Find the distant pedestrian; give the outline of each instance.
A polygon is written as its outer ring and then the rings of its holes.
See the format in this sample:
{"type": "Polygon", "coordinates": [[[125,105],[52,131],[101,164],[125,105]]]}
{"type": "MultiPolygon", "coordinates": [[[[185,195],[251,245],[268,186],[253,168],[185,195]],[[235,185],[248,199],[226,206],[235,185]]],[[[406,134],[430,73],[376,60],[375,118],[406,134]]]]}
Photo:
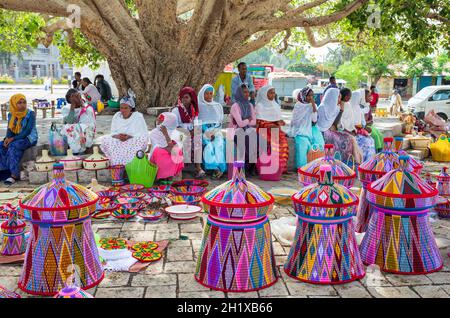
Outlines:
{"type": "Polygon", "coordinates": [[[375,86],[371,86],[370,89],[370,97],[371,95],[370,105],[372,113],[375,113],[376,111],[377,106],[379,101],[379,95],[376,91],[376,87],[375,86]]]}
{"type": "Polygon", "coordinates": [[[105,103],[112,99],[112,95],[111,88],[108,82],[105,80],[103,75],[99,74],[98,74],[95,79],[94,84],[99,92],[101,96],[101,100],[105,103]]]}
{"type": "Polygon", "coordinates": [[[254,105],[255,100],[256,92],[252,77],[248,74],[247,69],[247,64],[243,62],[242,62],[238,64],[238,68],[239,74],[232,79],[232,103],[236,102],[235,96],[237,92],[237,90],[241,88],[243,86],[241,85],[246,85],[250,93],[250,99],[253,103],[254,105]]]}
{"type": "Polygon", "coordinates": [[[81,80],[82,80],[80,72],[75,72],[74,77],[75,75],[75,79],[72,82],[72,86],[73,88],[78,90],[82,90],[82,85],[81,80]]]}
{"type": "Polygon", "coordinates": [[[326,93],[328,89],[333,88],[338,88],[336,78],[333,76],[332,75],[329,79],[329,84],[325,89],[323,93],[323,96],[325,96],[325,92],[326,93]]]}
{"type": "Polygon", "coordinates": [[[395,89],[391,98],[390,105],[390,112],[392,116],[399,116],[401,112],[402,106],[402,100],[398,90],[396,89],[395,89]]]}

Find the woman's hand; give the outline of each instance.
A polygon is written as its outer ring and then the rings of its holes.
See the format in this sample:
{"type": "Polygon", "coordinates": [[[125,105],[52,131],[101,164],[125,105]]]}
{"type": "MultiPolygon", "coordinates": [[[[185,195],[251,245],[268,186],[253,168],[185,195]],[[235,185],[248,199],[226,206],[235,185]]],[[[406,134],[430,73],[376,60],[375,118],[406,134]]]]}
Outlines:
{"type": "Polygon", "coordinates": [[[3,145],[6,149],[14,139],[15,138],[11,137],[9,138],[5,138],[3,144],[3,145]]]}

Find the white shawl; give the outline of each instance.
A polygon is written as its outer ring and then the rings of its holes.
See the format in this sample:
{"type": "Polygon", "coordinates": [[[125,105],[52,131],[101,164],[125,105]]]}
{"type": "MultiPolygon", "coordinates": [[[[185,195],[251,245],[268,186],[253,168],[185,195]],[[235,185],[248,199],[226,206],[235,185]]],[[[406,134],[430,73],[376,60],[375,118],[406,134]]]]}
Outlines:
{"type": "Polygon", "coordinates": [[[259,90],[257,95],[256,102],[256,118],[262,120],[272,122],[281,121],[282,119],[281,107],[275,100],[271,101],[269,100],[267,95],[269,91],[275,87],[267,85],[259,90]]]}
{"type": "Polygon", "coordinates": [[[340,93],[339,89],[335,88],[329,88],[326,92],[318,109],[318,118],[317,127],[323,132],[328,131],[333,124],[340,111],[338,104],[338,101],[340,93]]]}
{"type": "Polygon", "coordinates": [[[111,129],[111,134],[113,135],[122,134],[126,134],[133,137],[139,137],[147,135],[148,133],[147,125],[144,118],[142,114],[138,112],[133,112],[128,119],[124,119],[122,114],[119,112],[114,115],[112,120],[111,129]]]}
{"type": "Polygon", "coordinates": [[[224,115],[223,106],[219,103],[215,102],[214,100],[211,102],[207,102],[204,97],[205,92],[209,87],[214,89],[212,85],[206,83],[200,91],[198,95],[199,109],[199,113],[198,120],[202,122],[202,124],[218,124],[216,123],[223,124],[224,115]]]}
{"type": "MultiPolygon", "coordinates": [[[[340,122],[342,126],[342,128],[349,132],[352,132],[356,130],[355,125],[356,119],[355,121],[354,108],[351,102],[346,102],[344,105],[344,110],[341,117],[340,122]]],[[[358,102],[358,106],[359,108],[359,104],[358,102]]]]}
{"type": "Polygon", "coordinates": [[[317,122],[317,112],[313,112],[313,108],[311,104],[304,104],[300,102],[297,102],[294,108],[292,118],[290,130],[290,136],[294,138],[294,137],[299,136],[305,136],[312,139],[312,122],[317,122]]]}

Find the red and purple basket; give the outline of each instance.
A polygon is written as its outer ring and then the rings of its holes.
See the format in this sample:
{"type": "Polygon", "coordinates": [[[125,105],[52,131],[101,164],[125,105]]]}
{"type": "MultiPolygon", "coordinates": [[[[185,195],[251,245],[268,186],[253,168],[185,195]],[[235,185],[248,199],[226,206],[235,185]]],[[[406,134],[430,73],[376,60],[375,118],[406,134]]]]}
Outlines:
{"type": "Polygon", "coordinates": [[[205,226],[202,246],[199,250],[195,278],[203,286],[216,290],[227,292],[248,292],[255,291],[269,287],[276,283],[278,278],[271,237],[270,223],[267,217],[257,221],[243,224],[234,224],[217,221],[209,217],[205,226]]]}
{"type": "MultiPolygon", "coordinates": [[[[400,156],[408,156],[408,153],[402,149],[404,138],[400,136],[396,136],[398,137],[394,137],[394,151],[400,156]]],[[[416,174],[420,175],[422,171],[424,166],[422,162],[419,161],[412,157],[410,157],[409,164],[413,170],[416,174]]]]}
{"type": "Polygon", "coordinates": [[[89,289],[99,284],[104,276],[103,268],[99,258],[98,251],[95,241],[91,223],[91,214],[95,212],[98,195],[84,187],[65,180],[63,164],[55,164],[53,169],[53,181],[38,188],[19,202],[20,207],[24,210],[25,218],[31,222],[32,233],[29,238],[23,269],[19,282],[19,286],[24,292],[34,295],[53,296],[66,285],[66,278],[73,273],[73,268],[84,268],[84,271],[77,271],[81,289],[89,289]]]}
{"type": "Polygon", "coordinates": [[[92,295],[83,290],[82,290],[77,286],[66,286],[55,295],[54,298],[94,298],[92,295]]]}
{"type": "Polygon", "coordinates": [[[440,218],[447,219],[449,219],[450,217],[450,200],[446,197],[439,196],[437,200],[437,206],[436,204],[435,210],[440,218]]]}
{"type": "Polygon", "coordinates": [[[139,211],[143,210],[146,206],[146,203],[139,199],[133,198],[124,198],[120,197],[116,200],[117,206],[117,210],[113,211],[111,215],[116,218],[119,219],[130,219],[135,217],[139,211]]]}
{"type": "Polygon", "coordinates": [[[11,291],[0,285],[0,299],[9,299],[20,298],[22,297],[18,294],[12,291],[11,291]]]}
{"type": "Polygon", "coordinates": [[[450,197],[450,176],[448,172],[448,168],[447,167],[443,167],[440,172],[438,176],[436,176],[437,181],[437,185],[436,186],[440,196],[449,197],[450,197]]]}
{"type": "Polygon", "coordinates": [[[110,166],[109,169],[111,173],[112,183],[113,186],[121,186],[125,185],[125,166],[123,165],[113,165],[115,166],[110,166]]]}
{"type": "Polygon", "coordinates": [[[197,186],[206,188],[209,186],[209,182],[205,180],[189,179],[183,179],[185,180],[177,181],[172,183],[172,187],[177,188],[175,187],[186,186],[197,186]]]}
{"type": "Polygon", "coordinates": [[[267,216],[273,210],[274,199],[272,195],[266,192],[256,185],[246,180],[245,176],[244,163],[235,161],[234,166],[233,176],[230,181],[226,182],[205,194],[202,199],[203,205],[210,216],[216,220],[226,222],[250,222],[260,220],[267,216]]]}
{"type": "Polygon", "coordinates": [[[332,174],[335,181],[336,182],[348,188],[353,187],[356,179],[356,172],[354,171],[341,161],[334,158],[334,146],[330,144],[326,144],[324,147],[325,151],[325,157],[317,159],[298,169],[298,177],[300,185],[304,187],[318,182],[320,177],[320,167],[324,165],[330,165],[332,168],[332,174]]]}
{"type": "Polygon", "coordinates": [[[352,218],[356,213],[356,209],[358,205],[358,197],[345,187],[333,181],[331,166],[325,165],[321,167],[319,183],[306,187],[292,197],[295,211],[297,215],[297,227],[292,246],[284,268],[287,275],[300,281],[315,284],[341,284],[351,282],[362,278],[365,274],[358,247],[353,225],[352,218]]]}
{"type": "Polygon", "coordinates": [[[370,218],[372,214],[371,207],[366,197],[367,195],[367,188],[372,182],[377,180],[383,176],[388,172],[398,168],[400,164],[398,154],[392,150],[392,143],[394,139],[389,137],[390,138],[384,138],[384,147],[383,151],[375,155],[370,159],[365,162],[358,167],[359,179],[362,185],[362,190],[360,196],[360,200],[357,212],[357,220],[355,226],[355,231],[358,233],[366,233],[370,218]]]}
{"type": "Polygon", "coordinates": [[[171,192],[172,190],[172,186],[168,185],[159,185],[161,186],[156,186],[149,189],[148,190],[152,195],[158,198],[164,198],[168,196],[171,192]]]}
{"type": "Polygon", "coordinates": [[[21,255],[25,253],[27,245],[27,237],[25,231],[26,225],[23,221],[18,218],[18,210],[12,210],[9,215],[9,219],[1,224],[1,231],[3,235],[2,246],[0,254],[4,256],[12,256],[21,255]]]}
{"type": "Polygon", "coordinates": [[[368,188],[367,198],[373,207],[373,213],[366,233],[360,246],[361,256],[365,265],[377,264],[383,271],[398,274],[415,275],[431,273],[440,270],[444,264],[428,219],[429,212],[435,206],[438,195],[438,191],[420,178],[417,174],[413,172],[408,162],[409,157],[400,156],[400,167],[388,173],[383,177],[371,184],[368,188]]]}

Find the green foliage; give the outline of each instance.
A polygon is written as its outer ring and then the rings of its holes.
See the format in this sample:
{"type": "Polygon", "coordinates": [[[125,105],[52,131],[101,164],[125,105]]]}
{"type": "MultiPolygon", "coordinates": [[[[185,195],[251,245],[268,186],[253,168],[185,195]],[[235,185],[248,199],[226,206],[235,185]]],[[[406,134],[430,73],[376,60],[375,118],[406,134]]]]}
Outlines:
{"type": "Polygon", "coordinates": [[[428,56],[421,56],[417,57],[413,60],[408,63],[408,67],[406,73],[411,78],[420,76],[426,74],[435,75],[433,76],[440,75],[450,72],[450,58],[448,52],[444,52],[435,58],[428,56]]]}
{"type": "Polygon", "coordinates": [[[346,80],[347,84],[346,86],[354,90],[359,88],[361,83],[366,81],[367,77],[365,76],[361,65],[356,61],[347,61],[339,67],[335,75],[337,78],[346,80]]]}
{"type": "Polygon", "coordinates": [[[0,84],[14,84],[15,82],[15,80],[10,76],[6,74],[4,75],[0,75],[0,84]]]}
{"type": "Polygon", "coordinates": [[[43,78],[39,78],[34,77],[31,79],[31,83],[33,84],[38,85],[44,84],[44,80],[43,78]]]}
{"type": "Polygon", "coordinates": [[[310,61],[305,61],[307,62],[300,62],[293,64],[290,65],[287,69],[292,72],[300,72],[306,75],[317,75],[321,74],[321,70],[319,70],[319,66],[317,64],[310,61]]]}

